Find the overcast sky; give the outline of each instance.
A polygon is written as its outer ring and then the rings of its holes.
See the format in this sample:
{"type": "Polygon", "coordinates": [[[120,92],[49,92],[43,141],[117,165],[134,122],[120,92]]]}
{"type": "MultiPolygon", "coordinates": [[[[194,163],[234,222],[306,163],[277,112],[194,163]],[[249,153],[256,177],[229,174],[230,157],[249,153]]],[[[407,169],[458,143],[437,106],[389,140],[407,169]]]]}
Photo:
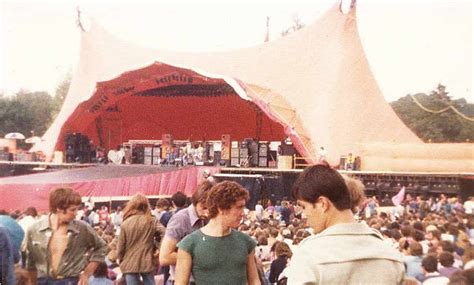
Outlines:
{"type": "MultiPolygon", "coordinates": [[[[31,91],[47,91],[53,94],[56,87],[68,72],[73,73],[78,60],[80,32],[76,26],[76,6],[80,6],[84,23],[91,16],[108,30],[119,37],[144,46],[184,51],[208,51],[240,48],[257,45],[263,42],[266,29],[266,16],[270,17],[270,40],[278,40],[280,32],[292,24],[292,18],[296,15],[307,25],[312,23],[336,1],[330,0],[310,1],[246,0],[238,1],[153,1],[132,3],[128,1],[38,1],[2,1],[0,5],[0,89],[7,93],[16,92],[21,88],[31,91]]],[[[470,0],[445,1],[435,0],[358,0],[357,5],[358,26],[364,48],[374,75],[386,99],[392,101],[409,93],[428,92],[441,83],[447,86],[447,90],[455,98],[463,97],[474,103],[472,92],[472,18],[473,6],[470,0]]]]}

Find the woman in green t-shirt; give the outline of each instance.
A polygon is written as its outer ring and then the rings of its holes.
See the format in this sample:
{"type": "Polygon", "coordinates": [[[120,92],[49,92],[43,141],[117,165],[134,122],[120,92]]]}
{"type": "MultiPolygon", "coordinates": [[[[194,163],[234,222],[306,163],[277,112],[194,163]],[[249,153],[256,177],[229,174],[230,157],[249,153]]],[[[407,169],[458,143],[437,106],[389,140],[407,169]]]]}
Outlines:
{"type": "Polygon", "coordinates": [[[249,197],[248,192],[236,182],[224,181],[214,186],[208,193],[207,204],[210,221],[206,226],[190,234],[178,243],[178,253],[175,284],[188,285],[191,273],[196,284],[239,284],[260,284],[255,261],[255,241],[247,235],[234,229],[239,226],[244,213],[245,204],[249,197]]]}

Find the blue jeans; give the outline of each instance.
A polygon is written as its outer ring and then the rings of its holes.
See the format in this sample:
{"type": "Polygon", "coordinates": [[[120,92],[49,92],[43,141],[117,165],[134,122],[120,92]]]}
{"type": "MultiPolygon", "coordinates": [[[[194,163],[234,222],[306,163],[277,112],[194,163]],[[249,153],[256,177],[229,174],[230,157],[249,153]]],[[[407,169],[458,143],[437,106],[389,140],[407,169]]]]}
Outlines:
{"type": "Polygon", "coordinates": [[[143,285],[155,285],[154,275],[153,271],[148,273],[125,273],[125,277],[126,283],[128,285],[138,285],[142,284],[140,281],[140,276],[142,277],[143,281],[143,285]]]}

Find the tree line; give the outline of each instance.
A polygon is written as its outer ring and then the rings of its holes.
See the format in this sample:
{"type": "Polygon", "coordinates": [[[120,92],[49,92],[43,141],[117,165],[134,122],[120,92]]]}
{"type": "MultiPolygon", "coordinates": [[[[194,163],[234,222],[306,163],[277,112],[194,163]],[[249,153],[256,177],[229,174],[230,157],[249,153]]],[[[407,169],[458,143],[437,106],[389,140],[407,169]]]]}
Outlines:
{"type": "MultiPolygon", "coordinates": [[[[58,114],[61,108],[70,86],[71,77],[68,75],[56,88],[54,96],[45,91],[37,92],[32,92],[21,90],[12,96],[7,96],[0,93],[0,138],[2,138],[7,134],[13,132],[19,132],[27,137],[35,135],[40,137],[44,134],[58,114]]],[[[19,147],[29,147],[20,139],[17,143],[19,147]]]]}
{"type": "Polygon", "coordinates": [[[474,104],[468,102],[463,98],[453,100],[446,91],[446,86],[439,84],[435,89],[428,94],[420,93],[412,95],[409,94],[391,103],[390,104],[399,117],[416,135],[426,142],[434,142],[438,143],[447,142],[474,142],[474,121],[468,120],[474,118],[474,104]],[[451,108],[446,108],[452,106],[463,115],[458,114],[451,108]],[[438,111],[446,109],[446,111],[439,113],[432,111],[438,111]],[[417,100],[421,107],[414,101],[417,100]]]}
{"type": "MultiPolygon", "coordinates": [[[[448,106],[452,106],[466,116],[472,118],[474,117],[474,104],[467,102],[464,98],[452,100],[446,91],[446,87],[440,84],[428,94],[420,93],[413,95],[407,95],[390,104],[399,117],[409,128],[425,142],[474,142],[474,122],[464,118],[450,109],[438,114],[425,111],[416,104],[413,97],[424,107],[429,110],[440,110],[448,106]]],[[[20,91],[11,97],[0,94],[0,137],[4,137],[8,132],[19,132],[28,137],[32,135],[42,136],[49,127],[59,112],[66,95],[69,89],[71,78],[67,77],[57,87],[54,95],[44,92],[34,92],[20,91]]],[[[20,140],[19,146],[27,147],[20,140]]]]}

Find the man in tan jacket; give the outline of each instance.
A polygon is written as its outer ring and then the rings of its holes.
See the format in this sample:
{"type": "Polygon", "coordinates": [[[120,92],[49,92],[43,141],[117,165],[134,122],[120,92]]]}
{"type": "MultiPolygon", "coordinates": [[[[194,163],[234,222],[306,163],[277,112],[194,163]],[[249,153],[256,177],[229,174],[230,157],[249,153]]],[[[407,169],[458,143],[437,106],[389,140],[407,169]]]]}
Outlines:
{"type": "Polygon", "coordinates": [[[336,171],[325,165],[316,165],[307,168],[302,172],[293,187],[292,194],[297,200],[307,218],[308,225],[312,228],[316,235],[311,236],[302,241],[295,252],[286,273],[288,284],[401,284],[404,276],[404,267],[401,254],[384,242],[380,233],[364,224],[356,222],[351,211],[352,204],[349,192],[342,176],[336,171]]]}

